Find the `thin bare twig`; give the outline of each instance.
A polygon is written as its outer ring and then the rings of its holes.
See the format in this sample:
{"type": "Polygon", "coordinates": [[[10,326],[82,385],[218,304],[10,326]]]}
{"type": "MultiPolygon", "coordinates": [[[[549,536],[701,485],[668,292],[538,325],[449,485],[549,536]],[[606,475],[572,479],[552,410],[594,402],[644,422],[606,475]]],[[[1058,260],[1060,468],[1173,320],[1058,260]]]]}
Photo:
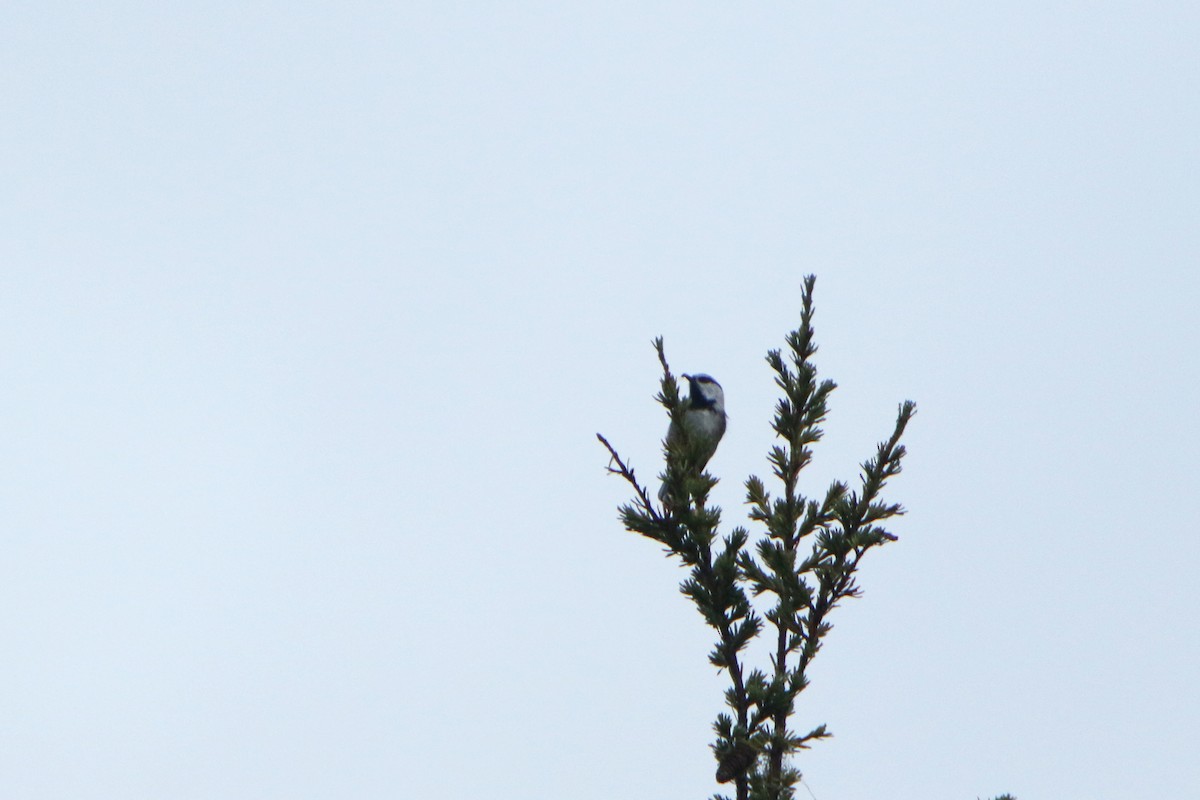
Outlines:
{"type": "Polygon", "coordinates": [[[625,464],[615,449],[603,435],[596,433],[597,438],[608,450],[611,456],[610,465],[606,468],[609,473],[620,475],[633,487],[638,496],[638,503],[655,522],[661,522],[663,518],[654,506],[645,488],[639,484],[635,476],[633,468],[625,464]],[[613,469],[611,465],[615,461],[619,469],[613,469]]]}

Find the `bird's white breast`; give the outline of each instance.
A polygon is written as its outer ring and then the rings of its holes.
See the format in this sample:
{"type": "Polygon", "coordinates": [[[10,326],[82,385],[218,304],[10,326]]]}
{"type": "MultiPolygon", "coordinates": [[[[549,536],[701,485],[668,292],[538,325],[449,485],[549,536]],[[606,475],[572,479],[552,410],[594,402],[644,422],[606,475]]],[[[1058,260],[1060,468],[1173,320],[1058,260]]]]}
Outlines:
{"type": "Polygon", "coordinates": [[[724,421],[723,415],[713,408],[691,410],[684,416],[684,423],[688,432],[689,438],[707,442],[719,437],[723,433],[724,421]]]}

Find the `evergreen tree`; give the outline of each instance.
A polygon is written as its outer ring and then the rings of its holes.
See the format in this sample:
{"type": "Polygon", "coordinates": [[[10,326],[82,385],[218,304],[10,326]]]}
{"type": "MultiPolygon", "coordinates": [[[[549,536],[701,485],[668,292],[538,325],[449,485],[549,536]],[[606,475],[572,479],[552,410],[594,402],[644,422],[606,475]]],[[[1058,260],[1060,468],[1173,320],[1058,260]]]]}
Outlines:
{"type": "MultiPolygon", "coordinates": [[[[818,381],[812,327],[814,275],[804,279],[800,327],[786,335],[787,354],[773,349],[766,357],[781,393],[772,426],[780,441],[767,456],[779,487],[773,496],[759,477],[751,476],[745,483],[749,519],[759,527],[752,547],[750,530],[742,526],[719,536],[720,508],[709,504],[708,495],[718,480],[707,472],[688,468],[698,462],[685,436],[664,444],[666,500],[660,506],[605,437],[596,434],[610,453],[609,471],[622,476],[634,490],[634,500],[620,507],[620,519],[627,529],[660,543],[690,571],[680,588],[717,634],[709,662],[729,675],[730,686],[724,694],[728,711],[719,714],[713,726],[717,782],[734,784],[737,800],[790,800],[800,776],[790,757],[831,734],[823,723],[802,734],[790,727],[798,697],[808,685],[807,671],[831,628],[830,614],[844,600],[860,596],[857,573],[867,552],[897,540],[883,525],[903,512],[901,505],[880,500],[885,483],[900,472],[905,450],[900,438],[916,409],[911,400],[901,404],[893,432],[863,464],[856,488],[837,480],[821,496],[809,497],[800,492],[800,474],[812,459],[812,447],[820,440],[834,381],[818,381]],[[751,668],[745,661],[745,647],[764,632],[771,638],[769,668],[751,668]]],[[[654,343],[663,372],[658,400],[676,424],[685,410],[660,337],[654,343]]]]}

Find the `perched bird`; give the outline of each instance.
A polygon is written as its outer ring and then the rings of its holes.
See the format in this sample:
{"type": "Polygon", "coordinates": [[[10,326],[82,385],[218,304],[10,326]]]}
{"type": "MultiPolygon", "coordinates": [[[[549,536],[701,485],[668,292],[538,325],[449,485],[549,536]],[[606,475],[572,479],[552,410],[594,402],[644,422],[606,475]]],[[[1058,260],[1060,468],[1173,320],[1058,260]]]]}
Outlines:
{"type": "MultiPolygon", "coordinates": [[[[689,383],[689,395],[682,400],[684,411],[680,422],[672,421],[668,431],[667,444],[669,449],[683,447],[684,463],[687,470],[696,474],[702,471],[715,452],[726,429],[726,417],[722,387],[710,376],[702,374],[693,376],[682,375],[689,383]]],[[[666,502],[668,493],[665,482],[658,493],[660,501],[666,502]]]]}

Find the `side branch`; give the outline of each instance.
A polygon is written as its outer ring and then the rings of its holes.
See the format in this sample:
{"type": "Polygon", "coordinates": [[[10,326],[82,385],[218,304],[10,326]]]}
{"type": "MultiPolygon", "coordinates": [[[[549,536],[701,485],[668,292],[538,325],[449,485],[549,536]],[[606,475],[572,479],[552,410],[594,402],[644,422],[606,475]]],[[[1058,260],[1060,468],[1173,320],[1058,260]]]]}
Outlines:
{"type": "Polygon", "coordinates": [[[609,473],[619,475],[625,479],[634,489],[637,496],[637,503],[646,514],[656,523],[662,522],[663,518],[654,506],[646,489],[636,479],[633,468],[625,464],[615,449],[603,435],[597,432],[596,436],[609,452],[611,457],[609,464],[606,468],[609,473]],[[611,467],[615,461],[617,468],[611,467]]]}

